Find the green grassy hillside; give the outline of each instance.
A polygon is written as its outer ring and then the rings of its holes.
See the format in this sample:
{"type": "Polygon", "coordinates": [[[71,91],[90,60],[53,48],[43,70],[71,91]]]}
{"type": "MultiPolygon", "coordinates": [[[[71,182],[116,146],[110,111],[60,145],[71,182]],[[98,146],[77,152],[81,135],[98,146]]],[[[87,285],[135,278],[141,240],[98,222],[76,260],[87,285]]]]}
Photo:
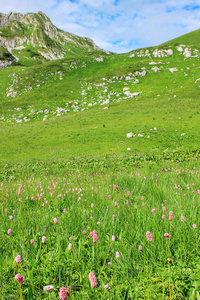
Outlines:
{"type": "Polygon", "coordinates": [[[162,46],[171,45],[171,46],[175,46],[180,44],[192,46],[199,46],[200,44],[200,29],[194,31],[181,36],[171,40],[167,42],[162,44],[162,46]]]}
{"type": "Polygon", "coordinates": [[[196,37],[199,31],[191,33],[190,39],[186,38],[185,47],[181,50],[175,46],[161,46],[136,50],[130,53],[123,54],[99,55],[99,53],[88,53],[84,56],[66,58],[29,67],[29,62],[32,58],[24,56],[24,66],[13,66],[0,70],[0,124],[1,142],[0,146],[1,160],[4,161],[58,158],[91,154],[124,153],[130,148],[132,152],[150,152],[157,148],[161,151],[184,150],[195,149],[199,147],[200,122],[199,97],[200,80],[199,75],[199,56],[200,46],[190,46],[187,42],[196,37]],[[125,134],[133,132],[133,138],[127,138],[125,134]]]}

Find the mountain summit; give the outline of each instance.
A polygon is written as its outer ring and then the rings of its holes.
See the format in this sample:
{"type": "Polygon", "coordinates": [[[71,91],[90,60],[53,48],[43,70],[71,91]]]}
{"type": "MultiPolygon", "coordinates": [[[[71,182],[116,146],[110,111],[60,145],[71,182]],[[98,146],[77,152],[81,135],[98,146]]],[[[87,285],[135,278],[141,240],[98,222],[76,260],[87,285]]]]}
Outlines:
{"type": "MultiPolygon", "coordinates": [[[[0,59],[5,59],[9,57],[8,53],[16,55],[15,59],[17,60],[21,53],[20,52],[22,49],[23,55],[37,59],[42,59],[53,60],[62,58],[70,55],[83,54],[86,52],[98,51],[103,52],[91,39],[77,36],[59,29],[53,25],[51,21],[43,12],[23,14],[12,12],[7,15],[0,13],[0,59]],[[19,50],[14,52],[13,50],[19,50]]],[[[10,54],[10,60],[14,59],[12,58],[10,54]]]]}

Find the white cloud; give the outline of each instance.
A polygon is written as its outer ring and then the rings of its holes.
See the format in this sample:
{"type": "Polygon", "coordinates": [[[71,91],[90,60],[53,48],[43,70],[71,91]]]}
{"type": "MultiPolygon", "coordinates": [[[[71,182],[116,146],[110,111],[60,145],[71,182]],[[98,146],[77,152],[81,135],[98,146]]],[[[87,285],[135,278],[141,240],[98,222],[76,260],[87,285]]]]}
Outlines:
{"type": "Polygon", "coordinates": [[[97,45],[101,48],[115,52],[126,52],[138,48],[149,46],[157,45],[171,39],[196,29],[200,28],[200,0],[116,0],[48,0],[7,0],[0,4],[0,12],[7,13],[14,11],[24,13],[42,11],[48,15],[52,21],[54,25],[69,32],[82,36],[86,36],[92,38],[97,45]]]}

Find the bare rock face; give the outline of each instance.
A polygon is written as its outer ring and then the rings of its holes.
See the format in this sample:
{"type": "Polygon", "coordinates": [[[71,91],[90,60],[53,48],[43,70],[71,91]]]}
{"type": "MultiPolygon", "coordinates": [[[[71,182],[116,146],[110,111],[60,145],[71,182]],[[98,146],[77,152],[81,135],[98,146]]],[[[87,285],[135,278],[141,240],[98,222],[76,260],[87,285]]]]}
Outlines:
{"type": "Polygon", "coordinates": [[[63,58],[66,52],[65,46],[68,42],[75,47],[80,48],[83,50],[91,51],[94,50],[101,50],[91,39],[87,38],[82,38],[75,35],[61,30],[54,26],[51,21],[43,12],[23,14],[12,12],[7,15],[0,13],[0,46],[5,48],[12,53],[12,49],[21,47],[25,43],[34,47],[42,48],[36,51],[45,58],[49,60],[53,60],[63,58]]]}
{"type": "Polygon", "coordinates": [[[24,15],[19,13],[12,12],[11,11],[8,15],[0,13],[0,28],[6,26],[7,26],[13,23],[13,21],[20,21],[22,20],[24,15]]]}
{"type": "Polygon", "coordinates": [[[0,69],[5,68],[13,63],[11,62],[13,61],[4,60],[0,60],[0,69]]]}
{"type": "Polygon", "coordinates": [[[0,46],[5,48],[9,50],[12,49],[13,49],[21,45],[26,42],[27,38],[26,37],[22,38],[20,38],[16,36],[15,38],[11,39],[3,38],[1,35],[0,38],[0,46]]]}

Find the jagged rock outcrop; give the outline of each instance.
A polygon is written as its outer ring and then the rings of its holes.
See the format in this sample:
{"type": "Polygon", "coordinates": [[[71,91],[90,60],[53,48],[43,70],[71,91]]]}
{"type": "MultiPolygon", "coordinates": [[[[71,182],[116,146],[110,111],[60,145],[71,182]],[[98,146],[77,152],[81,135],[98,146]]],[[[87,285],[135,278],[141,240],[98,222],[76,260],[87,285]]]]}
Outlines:
{"type": "Polygon", "coordinates": [[[75,35],[61,30],[54,26],[51,21],[43,12],[22,14],[20,13],[11,12],[8,15],[0,13],[0,46],[5,48],[12,52],[12,50],[18,47],[23,46],[26,42],[26,47],[30,46],[37,47],[36,52],[41,55],[45,58],[49,60],[59,59],[65,56],[66,51],[71,51],[71,46],[73,49],[73,53],[76,48],[80,50],[87,51],[99,50],[102,51],[91,39],[79,37],[75,35]],[[69,43],[69,48],[67,47],[69,43]]]}
{"type": "Polygon", "coordinates": [[[0,69],[5,68],[13,63],[11,62],[13,61],[4,60],[0,60],[0,69]]]}

